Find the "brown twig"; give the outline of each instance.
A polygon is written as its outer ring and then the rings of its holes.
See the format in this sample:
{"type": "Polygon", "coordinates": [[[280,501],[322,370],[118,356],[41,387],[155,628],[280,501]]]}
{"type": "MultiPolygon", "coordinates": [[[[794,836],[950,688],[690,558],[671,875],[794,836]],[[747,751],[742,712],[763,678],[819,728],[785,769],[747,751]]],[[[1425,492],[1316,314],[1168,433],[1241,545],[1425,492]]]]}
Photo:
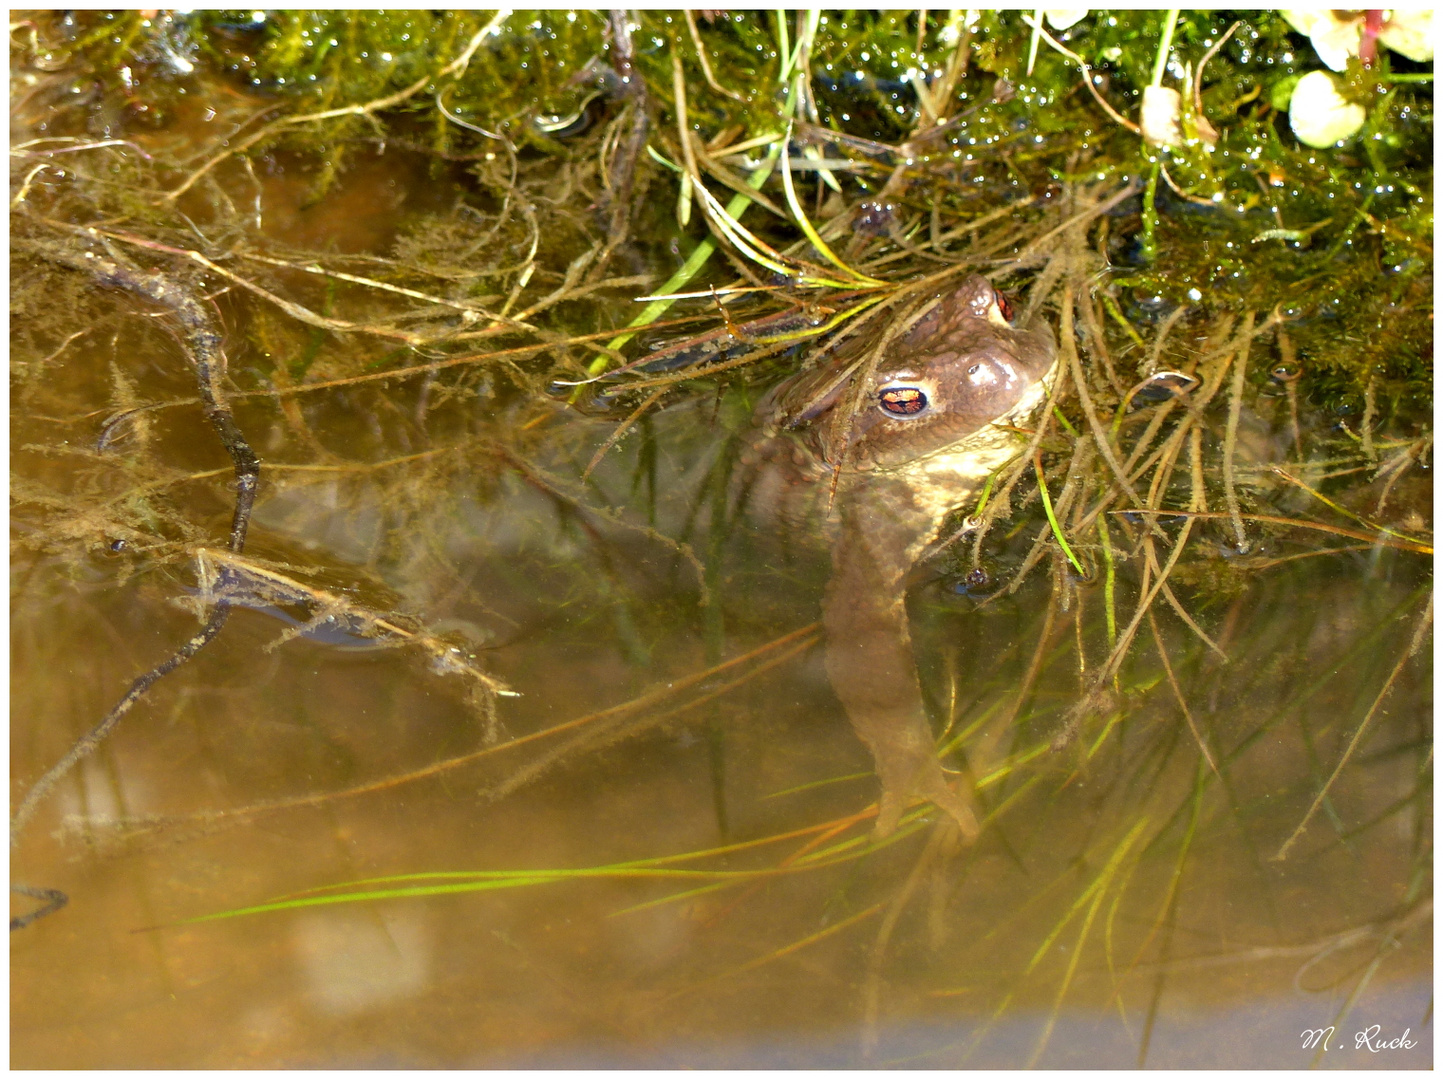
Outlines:
{"type": "MultiPolygon", "coordinates": [[[[100,284],[129,290],[167,308],[179,324],[194,370],[205,413],[231,458],[236,479],[236,496],[228,543],[229,550],[237,554],[243,549],[259,480],[260,462],[234,420],[225,392],[226,359],[221,347],[223,337],[208,305],[178,282],[158,272],[143,273],[114,259],[97,256],[93,253],[55,252],[52,257],[63,264],[92,273],[100,284]]],[[[219,599],[205,625],[168,658],[139,677],[97,726],[74,743],[69,752],[33,785],[17,807],[10,823],[11,846],[42,800],[74,765],[94,751],[151,686],[194,656],[220,633],[229,617],[230,602],[219,599]]]]}

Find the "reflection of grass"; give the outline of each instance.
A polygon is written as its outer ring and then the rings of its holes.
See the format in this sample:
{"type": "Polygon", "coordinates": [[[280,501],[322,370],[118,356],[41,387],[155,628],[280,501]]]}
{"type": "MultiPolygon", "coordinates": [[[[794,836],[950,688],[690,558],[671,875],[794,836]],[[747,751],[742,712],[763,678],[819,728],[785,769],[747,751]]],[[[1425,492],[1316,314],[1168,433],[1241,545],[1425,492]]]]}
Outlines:
{"type": "Polygon", "coordinates": [[[497,798],[540,776],[546,769],[585,750],[637,735],[722,696],[816,646],[819,627],[812,623],[747,652],[670,682],[622,703],[553,726],[415,769],[342,790],[282,799],[221,811],[205,811],[194,815],[111,819],[86,824],[135,834],[198,824],[209,830],[225,825],[237,825],[263,815],[326,804],[337,800],[360,797],[435,778],[486,759],[566,734],[571,737],[526,765],[515,768],[490,794],[497,798]],[[717,675],[741,672],[720,682],[712,682],[717,675]]]}
{"type": "MultiPolygon", "coordinates": [[[[1139,730],[1123,708],[1110,711],[1089,734],[1070,769],[1046,765],[1054,750],[1044,728],[1023,739],[977,780],[979,789],[1007,791],[984,821],[987,832],[1049,829],[1048,811],[1086,769],[1111,795],[1080,840],[1072,827],[1059,834],[1074,865],[1063,865],[977,941],[981,949],[1032,938],[1003,991],[987,1007],[988,1021],[969,1037],[974,1047],[1024,1000],[1044,992],[1050,1003],[1032,1044],[1031,1062],[1042,1060],[1060,1011],[1084,979],[1105,978],[1111,1002],[1140,1040],[1142,1062],[1172,981],[1195,961],[1179,954],[1176,939],[1188,883],[1198,870],[1199,841],[1217,834],[1219,814],[1230,815],[1245,834],[1255,834],[1259,805],[1239,797],[1237,769],[1246,756],[1331,684],[1325,679],[1304,678],[1275,690],[1273,701],[1250,728],[1210,733],[1220,749],[1216,772],[1200,754],[1181,755],[1191,742],[1159,726],[1139,730]],[[1177,783],[1158,783],[1169,760],[1189,774],[1177,783]],[[1142,758],[1123,764],[1119,756],[1141,750],[1142,758]],[[1099,752],[1111,736],[1113,754],[1099,752]],[[1213,794],[1221,780],[1224,798],[1213,794]]],[[[617,916],[661,905],[732,894],[724,912],[737,912],[768,883],[860,864],[921,835],[938,836],[927,807],[914,808],[898,833],[879,846],[861,831],[876,807],[855,814],[732,844],[667,856],[592,867],[430,872],[365,879],[332,885],[190,920],[200,922],[332,904],[377,902],[601,881],[656,885],[663,893],[619,909],[617,916]],[[791,849],[748,869],[699,865],[749,852],[773,851],[782,844],[791,849]]],[[[875,916],[882,919],[868,984],[874,1023],[882,1017],[884,961],[897,923],[919,882],[951,860],[930,843],[916,855],[912,877],[889,875],[880,895],[859,896],[834,918],[689,982],[670,996],[717,987],[722,980],[764,968],[843,934],[853,935],[875,916]]],[[[1421,588],[1382,609],[1337,655],[1320,662],[1330,673],[1354,672],[1365,681],[1384,663],[1377,647],[1410,611],[1414,616],[1403,658],[1426,624],[1426,589],[1421,588]]],[[[978,700],[938,751],[945,755],[967,747],[988,719],[997,715],[1008,692],[1000,687],[994,700],[978,700]]],[[[1172,656],[1178,678],[1198,699],[1205,696],[1197,680],[1211,652],[1199,643],[1172,656]]],[[[1355,974],[1349,1006],[1395,950],[1386,934],[1355,974]]],[[[1234,653],[1263,647],[1276,627],[1266,619],[1231,642],[1234,653]]],[[[1332,946],[1330,938],[1315,946],[1288,946],[1275,954],[1309,963],[1332,946]]],[[[1124,679],[1130,694],[1168,693],[1161,672],[1148,680],[1124,679]]],[[[971,984],[932,989],[937,999],[974,997],[971,984]]],[[[834,777],[774,793],[788,796],[857,777],[834,777]]],[[[1271,878],[1267,859],[1254,859],[1255,873],[1271,878]]],[[[1392,803],[1372,824],[1411,803],[1392,803]]],[[[1253,690],[1245,678],[1234,689],[1245,697],[1253,690]]],[[[1265,685],[1265,674],[1252,672],[1251,683],[1265,685]]]]}
{"type": "MultiPolygon", "coordinates": [[[[1258,882],[1275,882],[1274,864],[1255,850],[1261,811],[1269,804],[1242,796],[1249,759],[1280,739],[1285,722],[1299,719],[1305,733],[1315,725],[1306,708],[1316,697],[1345,689],[1341,674],[1367,688],[1363,701],[1372,703],[1346,721],[1353,735],[1329,777],[1316,776],[1314,807],[1326,803],[1328,788],[1340,775],[1384,696],[1431,627],[1430,583],[1425,585],[1373,611],[1334,655],[1316,656],[1287,683],[1271,683],[1265,666],[1237,666],[1223,686],[1231,699],[1258,702],[1247,714],[1251,724],[1208,733],[1223,750],[1214,770],[1200,753],[1188,784],[1158,787],[1163,765],[1183,744],[1160,728],[1142,744],[1152,746],[1153,760],[1137,759],[1138,735],[1126,729],[1140,702],[1107,713],[1080,755],[1083,763],[1059,784],[1034,771],[1024,787],[1046,786],[1058,793],[1085,770],[1113,776],[1132,792],[1130,801],[1098,814],[1098,829],[1119,829],[1094,857],[1094,844],[1068,848],[1082,866],[1101,860],[1101,869],[1075,886],[1069,871],[1032,890],[1026,902],[990,931],[986,939],[998,943],[1021,932],[1024,915],[1056,905],[1060,911],[1012,980],[1015,984],[991,1010],[992,1023],[1014,1008],[1023,987],[1042,976],[1043,962],[1072,925],[1078,928],[1061,970],[1049,976],[1053,1003],[1032,1050],[1033,1064],[1043,1055],[1059,1009],[1079,973],[1101,964],[1125,1023],[1129,981],[1145,979],[1145,1016],[1138,1032],[1141,1064],[1170,979],[1169,974],[1185,881],[1197,871],[1198,840],[1217,836],[1220,812],[1232,816],[1235,828],[1251,849],[1258,882]],[[1141,925],[1146,932],[1126,948],[1127,959],[1118,963],[1120,912],[1133,911],[1125,921],[1136,924],[1139,905],[1150,905],[1154,914],[1141,925]],[[1109,734],[1120,737],[1110,762],[1097,754],[1109,734]],[[1380,646],[1391,636],[1395,641],[1406,618],[1406,638],[1392,655],[1380,646]],[[1137,760],[1119,770],[1117,755],[1126,753],[1137,760]],[[1083,962],[1082,951],[1092,939],[1094,962],[1083,962]],[[1214,798],[1214,781],[1222,781],[1223,799],[1214,798]],[[1142,891],[1128,896],[1132,882],[1142,891]],[[1147,899],[1160,884],[1161,896],[1147,899]]],[[[1152,685],[1182,681],[1199,700],[1208,699],[1209,650],[1197,647],[1169,654],[1178,678],[1163,680],[1161,671],[1152,685]]],[[[1231,641],[1232,656],[1272,655],[1278,646],[1270,639],[1289,622],[1288,612],[1274,612],[1231,641]]],[[[1414,807],[1427,820],[1427,748],[1414,743],[1411,750],[1420,760],[1419,786],[1369,818],[1370,825],[1414,807]]],[[[978,778],[982,790],[1045,760],[1046,741],[1015,748],[1002,765],[978,778]]],[[[1355,971],[1349,1006],[1397,945],[1385,936],[1371,960],[1355,971]]],[[[1332,938],[1277,954],[1310,963],[1333,948],[1332,938]]],[[[934,989],[938,996],[972,996],[975,986],[934,989]]],[[[1427,878],[1428,848],[1418,847],[1414,866],[1427,878]]],[[[1408,926],[1418,925],[1416,891],[1409,902],[1408,926]]],[[[1319,838],[1324,852],[1348,838],[1339,825],[1339,840],[1319,838]]],[[[1311,811],[1291,820],[1301,832],[1311,811]]],[[[977,711],[995,711],[1000,697],[977,711]]],[[[986,1027],[970,1040],[975,1046],[986,1034],[986,1027]]],[[[1178,971],[1187,970],[1188,958],[1178,958],[1178,971]]],[[[996,826],[1004,804],[988,820],[996,826]]],[[[1359,596],[1360,610],[1374,607],[1359,596]]],[[[1131,692],[1149,692],[1133,682],[1131,692]]]]}

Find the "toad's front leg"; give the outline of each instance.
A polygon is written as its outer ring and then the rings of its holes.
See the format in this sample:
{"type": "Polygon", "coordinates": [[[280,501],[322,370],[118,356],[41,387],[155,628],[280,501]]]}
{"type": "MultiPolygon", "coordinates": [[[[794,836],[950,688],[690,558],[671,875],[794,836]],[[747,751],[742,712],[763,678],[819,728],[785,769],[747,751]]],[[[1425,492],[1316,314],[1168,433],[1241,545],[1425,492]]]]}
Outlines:
{"type": "Polygon", "coordinates": [[[954,817],[965,839],[976,838],[979,828],[970,790],[955,791],[944,779],[921,697],[905,605],[905,583],[908,572],[931,532],[932,522],[920,523],[902,508],[871,497],[858,497],[843,504],[840,534],[833,546],[833,572],[823,601],[823,620],[827,636],[826,666],[833,687],[858,735],[872,753],[883,789],[875,835],[886,836],[894,830],[904,809],[916,796],[934,802],[954,817]]]}

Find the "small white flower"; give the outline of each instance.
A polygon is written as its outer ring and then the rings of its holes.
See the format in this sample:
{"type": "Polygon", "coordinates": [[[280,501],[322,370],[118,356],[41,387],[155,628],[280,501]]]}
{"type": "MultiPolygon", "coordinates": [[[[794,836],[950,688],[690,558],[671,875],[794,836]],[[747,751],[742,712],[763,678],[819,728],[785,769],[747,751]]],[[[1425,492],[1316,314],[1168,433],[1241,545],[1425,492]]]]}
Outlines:
{"type": "MultiPolygon", "coordinates": [[[[1334,71],[1344,71],[1348,57],[1359,55],[1365,20],[1362,10],[1290,9],[1281,12],[1286,21],[1301,33],[1309,37],[1320,59],[1334,71]]],[[[1379,29],[1377,41],[1412,60],[1422,62],[1433,58],[1431,9],[1418,10],[1394,10],[1379,29]]]]}
{"type": "Polygon", "coordinates": [[[1345,69],[1348,56],[1358,55],[1363,23],[1362,12],[1336,11],[1329,9],[1294,9],[1281,11],[1285,20],[1299,32],[1309,37],[1320,59],[1332,70],[1341,72],[1345,69]]]}
{"type": "Polygon", "coordinates": [[[1387,47],[1414,61],[1421,62],[1432,60],[1434,56],[1432,28],[1433,12],[1430,8],[1420,10],[1394,11],[1391,18],[1383,24],[1379,32],[1378,40],[1387,47]]]}
{"type": "Polygon", "coordinates": [[[1343,98],[1333,77],[1324,71],[1313,71],[1302,77],[1294,90],[1289,109],[1290,122],[1296,137],[1305,144],[1317,148],[1326,148],[1355,134],[1365,122],[1366,112],[1364,108],[1343,98]]]}
{"type": "Polygon", "coordinates": [[[1044,10],[1043,14],[1049,26],[1060,32],[1068,29],[1077,23],[1088,14],[1089,9],[1054,9],[1052,10],[1044,10]]]}

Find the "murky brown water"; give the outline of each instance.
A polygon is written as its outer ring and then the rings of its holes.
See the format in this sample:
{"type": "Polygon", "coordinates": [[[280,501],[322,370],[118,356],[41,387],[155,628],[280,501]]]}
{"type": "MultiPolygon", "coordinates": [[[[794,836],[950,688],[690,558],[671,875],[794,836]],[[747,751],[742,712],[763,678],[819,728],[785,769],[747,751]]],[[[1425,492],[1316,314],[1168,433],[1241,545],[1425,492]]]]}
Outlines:
{"type": "MultiPolygon", "coordinates": [[[[826,551],[743,520],[713,526],[715,461],[744,411],[708,400],[665,410],[581,481],[594,449],[615,429],[479,370],[448,400],[422,379],[237,403],[237,418],[266,462],[248,557],[326,573],[315,585],[370,609],[407,611],[521,694],[500,699],[498,745],[458,675],[440,673],[422,649],[363,649],[354,637],[289,638],[275,614],[239,608],[214,644],[158,686],[40,810],[11,856],[15,880],[66,892],[70,904],[11,937],[12,1064],[18,1067],[470,1066],[1307,1066],[1302,1030],[1332,1028],[1322,1066],[1425,1067],[1431,1059],[1431,673],[1426,650],[1404,663],[1431,585],[1426,557],[1376,544],[1318,556],[1319,543],[1272,541],[1241,559],[1214,522],[1181,597],[1230,658],[1224,664],[1161,604],[1157,620],[1181,693],[1220,766],[1204,763],[1145,626],[1113,701],[1062,750],[1048,746],[1107,643],[1102,580],[1067,590],[1061,611],[1042,572],[1012,596],[981,604],[948,572],[918,585],[910,604],[924,688],[992,815],[974,848],[951,849],[923,812],[886,847],[864,850],[877,781],[827,683],[812,625],[827,572],[826,551]],[[469,892],[320,905],[208,922],[186,921],[314,889],[393,875],[598,868],[729,846],[740,848],[662,865],[735,877],[584,876],[469,892]],[[1369,728],[1285,860],[1276,859],[1367,716],[1369,728]],[[646,697],[642,704],[512,749],[506,742],[646,697]],[[1371,1051],[1354,1038],[1375,1026],[1374,1046],[1404,1036],[1411,1046],[1371,1051]]],[[[12,804],[144,672],[195,630],[192,571],[135,550],[82,552],[106,523],[220,548],[229,512],[224,456],[194,406],[167,410],[101,460],[91,451],[122,374],[137,402],[193,394],[177,343],[124,296],[111,293],[75,327],[34,315],[17,345],[12,444],[16,482],[116,504],[70,531],[23,504],[12,566],[12,804]],[[131,486],[156,482],[156,460],[195,536],[179,536],[131,486]],[[89,332],[40,365],[77,328],[89,332]]],[[[398,220],[448,202],[450,192],[411,157],[370,161],[318,205],[278,167],[261,195],[268,234],[339,251],[384,251],[398,220]]],[[[311,339],[263,303],[223,298],[236,380],[254,386],[261,340],[292,357],[311,339]]],[[[1250,477],[1289,457],[1285,402],[1279,390],[1250,403],[1240,454],[1250,477]]],[[[1396,486],[1388,522],[1416,532],[1429,510],[1427,478],[1396,486]]],[[[1016,566],[1037,527],[992,542],[995,567],[1016,566]]],[[[1324,520],[1317,504],[1257,481],[1289,515],[1324,520]]],[[[1315,463],[1342,441],[1304,405],[1315,463]]],[[[1119,564],[1118,609],[1128,618],[1137,599],[1135,562],[1119,564]]],[[[572,316],[589,328],[621,324],[630,313],[615,303],[572,316]]],[[[1201,329],[1175,337],[1178,356],[1200,347],[1201,329]]],[[[1137,534],[1114,523],[1119,552],[1137,534]]]]}

